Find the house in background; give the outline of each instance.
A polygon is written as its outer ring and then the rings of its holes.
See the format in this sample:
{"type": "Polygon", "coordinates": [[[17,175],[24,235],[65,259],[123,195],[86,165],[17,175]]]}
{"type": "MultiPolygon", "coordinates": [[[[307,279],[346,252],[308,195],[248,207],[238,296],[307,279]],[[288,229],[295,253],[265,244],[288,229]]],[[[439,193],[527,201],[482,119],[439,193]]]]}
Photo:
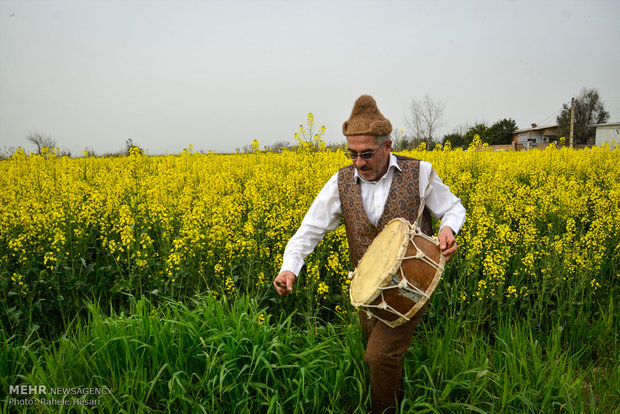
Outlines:
{"type": "Polygon", "coordinates": [[[532,123],[531,128],[517,130],[513,135],[513,145],[517,150],[518,148],[529,149],[544,146],[559,139],[558,133],[559,125],[536,126],[538,125],[532,123]]]}
{"type": "Polygon", "coordinates": [[[611,140],[615,140],[615,147],[620,147],[620,122],[613,122],[611,123],[597,124],[591,125],[587,125],[596,128],[595,141],[595,146],[602,146],[606,141],[609,145],[611,149],[614,145],[611,140]]]}

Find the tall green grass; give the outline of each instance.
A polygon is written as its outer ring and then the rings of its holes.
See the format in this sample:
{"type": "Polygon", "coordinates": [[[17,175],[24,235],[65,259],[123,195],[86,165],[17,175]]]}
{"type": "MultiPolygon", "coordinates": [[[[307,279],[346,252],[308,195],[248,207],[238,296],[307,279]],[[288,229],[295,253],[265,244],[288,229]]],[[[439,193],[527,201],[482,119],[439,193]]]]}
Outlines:
{"type": "MultiPolygon", "coordinates": [[[[363,352],[352,328],[341,328],[308,320],[301,326],[295,326],[292,314],[276,322],[273,316],[267,315],[248,296],[218,302],[208,295],[187,305],[171,301],[156,308],[144,301],[138,301],[130,314],[114,314],[105,317],[98,307],[91,305],[89,321],[76,320],[66,334],[50,346],[41,341],[27,339],[24,344],[14,338],[3,337],[3,345],[8,351],[2,360],[3,393],[14,383],[45,384],[49,386],[106,387],[114,389],[111,398],[101,398],[103,411],[134,413],[141,412],[322,412],[324,407],[335,407],[336,413],[346,406],[351,412],[365,404],[368,393],[366,383],[358,380],[365,377],[362,360],[354,355],[363,352]]],[[[5,399],[4,410],[10,409],[5,399]]],[[[56,412],[57,408],[49,410],[43,412],[56,412]]]]}
{"type": "MultiPolygon", "coordinates": [[[[363,361],[363,347],[356,314],[352,312],[339,323],[327,323],[298,313],[272,314],[247,294],[228,299],[203,296],[185,304],[171,301],[155,306],[141,299],[125,314],[90,304],[87,320],[75,319],[62,337],[52,342],[34,337],[9,337],[3,329],[0,362],[0,392],[2,412],[89,412],[140,413],[162,412],[247,413],[364,413],[369,404],[368,370],[363,361]],[[98,396],[100,404],[94,408],[77,406],[24,408],[9,405],[9,385],[44,385],[51,387],[105,387],[113,389],[111,395],[98,396]]],[[[613,312],[593,326],[599,336],[608,337],[607,348],[593,358],[592,343],[576,344],[561,324],[556,324],[548,336],[533,331],[527,321],[503,320],[491,331],[483,330],[476,321],[429,313],[417,330],[413,343],[405,357],[405,397],[400,412],[554,413],[609,412],[620,409],[620,366],[617,354],[617,331],[613,312]]]]}

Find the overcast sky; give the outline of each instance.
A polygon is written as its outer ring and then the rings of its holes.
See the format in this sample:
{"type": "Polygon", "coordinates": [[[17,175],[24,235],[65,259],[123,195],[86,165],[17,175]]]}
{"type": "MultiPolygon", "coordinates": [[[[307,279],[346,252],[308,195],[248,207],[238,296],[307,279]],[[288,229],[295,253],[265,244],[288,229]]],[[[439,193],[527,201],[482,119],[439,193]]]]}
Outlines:
{"type": "Polygon", "coordinates": [[[55,139],[57,144],[78,155],[87,147],[100,154],[123,149],[127,138],[153,153],[177,153],[190,144],[198,151],[232,152],[258,139],[263,147],[279,141],[294,142],[294,134],[309,112],[315,113],[317,126],[326,125],[326,140],[334,144],[344,141],[341,130],[358,95],[371,93],[394,126],[402,130],[410,101],[428,96],[445,104],[443,135],[461,126],[483,121],[491,124],[503,118],[513,118],[520,128],[554,123],[561,106],[584,87],[597,88],[611,116],[610,121],[620,121],[620,2],[616,0],[574,1],[388,1],[176,1],[0,0],[0,149],[21,146],[34,149],[25,136],[36,130],[55,139]]]}

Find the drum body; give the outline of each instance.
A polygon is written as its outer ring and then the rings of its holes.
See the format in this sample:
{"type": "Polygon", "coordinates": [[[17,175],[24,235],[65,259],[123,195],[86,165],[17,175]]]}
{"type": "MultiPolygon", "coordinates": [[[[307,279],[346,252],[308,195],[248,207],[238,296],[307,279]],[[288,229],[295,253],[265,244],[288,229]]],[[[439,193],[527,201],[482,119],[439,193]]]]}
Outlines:
{"type": "Polygon", "coordinates": [[[417,226],[400,217],[390,221],[373,241],[354,271],[350,289],[351,302],[357,309],[363,310],[390,326],[395,327],[411,319],[428,302],[438,283],[444,270],[445,258],[441,253],[437,237],[425,235],[417,226]]]}

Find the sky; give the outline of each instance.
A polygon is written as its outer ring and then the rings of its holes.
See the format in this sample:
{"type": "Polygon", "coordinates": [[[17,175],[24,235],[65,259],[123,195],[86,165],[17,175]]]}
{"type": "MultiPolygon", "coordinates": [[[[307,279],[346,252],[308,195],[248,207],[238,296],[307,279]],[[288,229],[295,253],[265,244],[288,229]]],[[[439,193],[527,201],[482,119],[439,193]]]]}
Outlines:
{"type": "Polygon", "coordinates": [[[294,143],[299,124],[305,124],[307,114],[313,112],[317,126],[326,125],[325,141],[335,144],[343,143],[342,124],[349,116],[357,96],[370,93],[396,129],[403,129],[411,99],[421,100],[427,95],[446,106],[440,136],[482,121],[490,124],[507,117],[515,120],[519,128],[554,123],[561,107],[584,88],[597,88],[612,121],[620,122],[620,2],[616,0],[473,1],[234,1],[0,0],[0,152],[21,146],[30,152],[36,148],[25,138],[34,131],[53,138],[56,145],[79,156],[86,147],[98,154],[122,151],[128,138],[151,154],[179,153],[191,144],[195,151],[233,152],[259,139],[261,147],[284,141],[294,143]]]}

